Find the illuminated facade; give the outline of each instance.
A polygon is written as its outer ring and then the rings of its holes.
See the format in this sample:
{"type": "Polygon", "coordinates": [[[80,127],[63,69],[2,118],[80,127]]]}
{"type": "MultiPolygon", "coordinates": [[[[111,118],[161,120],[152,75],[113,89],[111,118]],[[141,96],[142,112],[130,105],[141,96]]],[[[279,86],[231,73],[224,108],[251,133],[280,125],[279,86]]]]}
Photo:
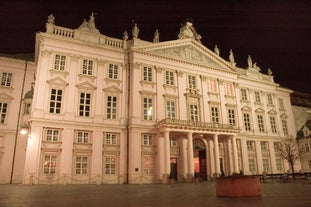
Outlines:
{"type": "Polygon", "coordinates": [[[181,28],[177,40],[160,42],[157,30],[152,42],[139,39],[139,29],[136,23],[131,32],[131,39],[126,31],[122,39],[111,38],[101,34],[96,27],[93,15],[77,29],[72,29],[56,26],[51,14],[46,25],[46,32],[37,32],[35,54],[36,78],[29,122],[28,140],[23,180],[24,184],[77,183],[167,183],[171,178],[181,182],[191,182],[197,177],[203,180],[213,179],[221,174],[229,175],[243,171],[244,174],[261,174],[264,170],[270,173],[284,173],[288,168],[287,163],[280,158],[278,150],[282,139],[295,136],[296,131],[290,101],[291,90],[282,88],[274,82],[271,70],[267,75],[260,72],[260,68],[248,57],[248,69],[236,67],[233,54],[230,50],[228,61],[220,57],[218,48],[212,51],[200,43],[201,37],[190,22],[186,22],[181,28]]]}

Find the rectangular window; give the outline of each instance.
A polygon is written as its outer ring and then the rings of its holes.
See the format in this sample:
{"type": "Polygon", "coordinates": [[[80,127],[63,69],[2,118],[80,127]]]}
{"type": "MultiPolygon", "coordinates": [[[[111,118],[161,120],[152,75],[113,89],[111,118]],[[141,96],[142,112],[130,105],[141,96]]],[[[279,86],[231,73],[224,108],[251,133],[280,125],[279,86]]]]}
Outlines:
{"type": "Polygon", "coordinates": [[[211,119],[212,123],[214,123],[218,124],[219,122],[219,111],[217,106],[211,106],[211,119]]]}
{"type": "Polygon", "coordinates": [[[170,85],[174,85],[174,72],[172,71],[165,71],[165,84],[170,85]]]}
{"type": "Polygon", "coordinates": [[[306,152],[310,152],[310,147],[309,143],[305,143],[305,150],[306,152]]]}
{"type": "Polygon", "coordinates": [[[282,98],[279,98],[279,107],[280,109],[284,109],[284,103],[282,98]]]}
{"type": "Polygon", "coordinates": [[[117,97],[115,96],[107,96],[107,119],[116,119],[117,115],[117,97]]]}
{"type": "Polygon", "coordinates": [[[59,114],[61,111],[61,107],[63,91],[60,89],[51,89],[50,100],[49,109],[49,113],[59,114]]]}
{"type": "Polygon", "coordinates": [[[189,105],[190,109],[190,119],[191,121],[195,121],[198,122],[199,120],[199,118],[198,105],[194,104],[191,104],[189,105]]]}
{"type": "Polygon", "coordinates": [[[257,115],[258,127],[259,132],[264,132],[265,131],[264,128],[264,120],[262,115],[257,115]]]}
{"type": "Polygon", "coordinates": [[[0,115],[1,113],[0,122],[2,124],[4,124],[6,120],[7,113],[8,107],[8,103],[4,102],[0,102],[0,115]]]}
{"type": "Polygon", "coordinates": [[[268,142],[266,141],[262,141],[260,142],[261,148],[261,150],[264,151],[268,151],[269,149],[268,142]]]}
{"type": "Polygon", "coordinates": [[[273,145],[274,145],[274,149],[275,153],[281,152],[281,142],[274,142],[273,145]]]}
{"type": "Polygon", "coordinates": [[[177,147],[177,143],[176,139],[172,138],[169,139],[170,145],[170,147],[177,147]]]}
{"type": "Polygon", "coordinates": [[[113,79],[118,80],[119,78],[119,70],[118,65],[113,64],[109,64],[108,74],[108,78],[111,79],[113,79]]]}
{"type": "Polygon", "coordinates": [[[65,66],[66,56],[62,55],[55,55],[54,70],[63,71],[65,70],[65,66]]]}
{"type": "Polygon", "coordinates": [[[241,100],[243,101],[247,101],[248,100],[247,95],[247,90],[243,88],[240,90],[241,94],[241,100]]]}
{"type": "Polygon", "coordinates": [[[272,133],[277,133],[276,124],[275,117],[274,116],[270,116],[270,120],[271,128],[272,133]]]}
{"type": "Polygon", "coordinates": [[[270,163],[268,158],[264,158],[262,159],[263,163],[263,169],[266,171],[270,171],[270,163]]]}
{"type": "Polygon", "coordinates": [[[153,144],[153,135],[149,134],[143,134],[143,145],[148,146],[152,146],[153,144]]]}
{"type": "Polygon", "coordinates": [[[87,75],[92,75],[93,73],[93,61],[91,60],[83,60],[82,73],[82,74],[87,75]]]}
{"type": "Polygon", "coordinates": [[[143,80],[146,81],[152,82],[153,80],[153,76],[152,69],[153,68],[144,66],[143,69],[143,80]]]}
{"type": "Polygon", "coordinates": [[[225,83],[225,95],[232,96],[233,96],[233,88],[232,83],[225,83]]]}
{"type": "Polygon", "coordinates": [[[251,128],[250,117],[249,113],[243,113],[244,125],[246,131],[251,131],[251,128]]]}
{"type": "Polygon", "coordinates": [[[249,160],[249,171],[254,172],[256,171],[256,163],[254,158],[249,158],[248,162],[249,160]]]}
{"type": "Polygon", "coordinates": [[[288,129],[287,120],[286,119],[282,119],[281,123],[282,121],[282,126],[284,135],[288,135],[289,133],[288,134],[288,129]]]}
{"type": "Polygon", "coordinates": [[[210,92],[215,93],[217,93],[217,83],[215,79],[211,79],[213,80],[209,80],[209,86],[210,92]]]}
{"type": "Polygon", "coordinates": [[[12,73],[4,72],[2,72],[1,82],[1,86],[8,87],[10,87],[12,83],[12,73]]]}
{"type": "Polygon", "coordinates": [[[153,120],[153,100],[152,98],[144,97],[143,100],[143,112],[144,120],[153,120]]]}
{"type": "Polygon", "coordinates": [[[255,142],[253,141],[247,141],[247,150],[252,151],[255,149],[255,142]]]}
{"type": "Polygon", "coordinates": [[[175,119],[176,117],[176,107],[175,100],[171,99],[167,99],[166,102],[166,118],[171,119],[175,119]]]}
{"type": "Polygon", "coordinates": [[[117,143],[117,133],[105,133],[105,138],[104,143],[107,145],[116,145],[117,143]]]}
{"type": "Polygon", "coordinates": [[[311,168],[311,160],[308,160],[308,166],[310,170],[311,168]]]}
{"type": "Polygon", "coordinates": [[[88,131],[77,131],[76,134],[76,142],[79,143],[89,143],[90,137],[90,132],[88,131]]]}
{"type": "Polygon", "coordinates": [[[43,169],[43,173],[46,174],[56,174],[56,169],[57,159],[57,155],[53,155],[48,154],[44,155],[43,169]]]}
{"type": "Polygon", "coordinates": [[[88,157],[86,156],[76,156],[75,165],[75,174],[78,175],[87,175],[88,173],[88,157]]]}
{"type": "Polygon", "coordinates": [[[254,92],[255,98],[255,102],[260,103],[261,102],[260,93],[257,91],[254,92]]]}
{"type": "Polygon", "coordinates": [[[282,159],[278,158],[276,158],[276,165],[277,171],[282,172],[283,172],[283,168],[282,159]]]}
{"type": "Polygon", "coordinates": [[[234,109],[228,109],[228,114],[229,124],[231,125],[235,125],[235,113],[234,109]]]}
{"type": "Polygon", "coordinates": [[[82,116],[90,116],[91,99],[91,95],[90,93],[86,93],[82,92],[83,93],[80,93],[79,112],[79,115],[82,116]]]}
{"type": "Polygon", "coordinates": [[[273,105],[273,101],[272,94],[267,94],[267,102],[269,105],[273,105]]]}
{"type": "Polygon", "coordinates": [[[54,142],[60,141],[60,130],[58,129],[45,129],[45,141],[49,141],[54,142]]]}
{"type": "Polygon", "coordinates": [[[114,157],[106,157],[105,160],[105,174],[110,175],[115,175],[116,173],[116,158],[114,157]]]}
{"type": "Polygon", "coordinates": [[[192,75],[188,75],[188,85],[189,89],[196,89],[196,76],[192,75]]]}
{"type": "Polygon", "coordinates": [[[149,175],[154,173],[154,160],[152,156],[146,156],[146,154],[143,158],[143,162],[144,174],[149,175]]]}

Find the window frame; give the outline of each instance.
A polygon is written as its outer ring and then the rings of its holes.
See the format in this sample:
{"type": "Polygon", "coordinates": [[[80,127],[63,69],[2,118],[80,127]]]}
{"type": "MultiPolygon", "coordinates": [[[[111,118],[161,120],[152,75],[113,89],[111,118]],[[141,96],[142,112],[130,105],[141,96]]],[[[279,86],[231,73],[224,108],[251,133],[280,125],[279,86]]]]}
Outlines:
{"type": "Polygon", "coordinates": [[[1,81],[0,86],[3,87],[12,87],[13,79],[13,73],[4,71],[2,71],[1,74],[1,81]]]}

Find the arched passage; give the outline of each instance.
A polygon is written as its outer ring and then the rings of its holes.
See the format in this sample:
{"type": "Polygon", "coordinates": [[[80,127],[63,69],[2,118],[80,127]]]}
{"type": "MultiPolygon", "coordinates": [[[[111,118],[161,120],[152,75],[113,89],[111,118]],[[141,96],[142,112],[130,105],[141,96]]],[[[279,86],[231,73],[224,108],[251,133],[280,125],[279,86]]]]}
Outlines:
{"type": "Polygon", "coordinates": [[[203,180],[207,180],[207,174],[206,149],[205,143],[200,139],[199,138],[195,138],[194,140],[193,138],[193,151],[194,151],[193,155],[194,163],[194,167],[195,177],[197,177],[203,180]]]}

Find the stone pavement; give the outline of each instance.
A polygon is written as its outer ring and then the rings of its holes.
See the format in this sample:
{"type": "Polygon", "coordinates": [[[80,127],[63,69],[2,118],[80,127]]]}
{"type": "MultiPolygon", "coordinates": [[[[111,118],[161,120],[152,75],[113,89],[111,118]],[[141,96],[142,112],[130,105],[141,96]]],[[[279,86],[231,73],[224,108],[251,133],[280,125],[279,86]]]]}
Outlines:
{"type": "Polygon", "coordinates": [[[288,183],[284,184],[276,183],[269,183],[261,184],[261,196],[257,197],[241,198],[216,197],[215,182],[203,182],[201,183],[181,183],[169,185],[160,184],[114,185],[17,185],[0,185],[0,207],[171,207],[228,207],[290,207],[311,207],[311,184],[295,183],[288,183]]]}

